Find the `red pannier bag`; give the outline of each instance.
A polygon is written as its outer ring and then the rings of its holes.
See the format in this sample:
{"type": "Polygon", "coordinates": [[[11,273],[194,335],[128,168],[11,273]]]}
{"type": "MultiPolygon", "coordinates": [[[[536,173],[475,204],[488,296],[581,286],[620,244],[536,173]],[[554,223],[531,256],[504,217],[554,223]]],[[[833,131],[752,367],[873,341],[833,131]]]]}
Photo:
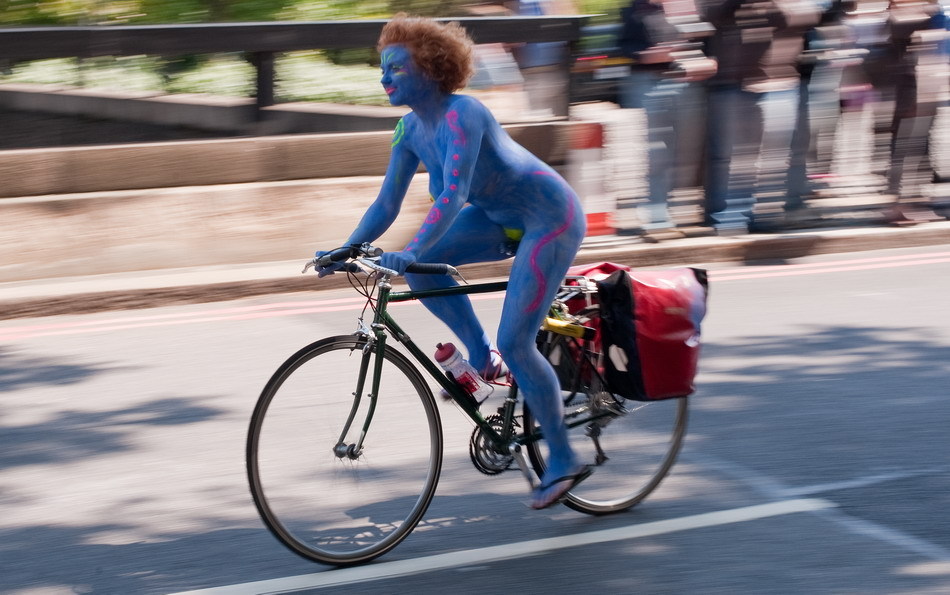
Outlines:
{"type": "Polygon", "coordinates": [[[708,286],[706,272],[702,269],[679,268],[663,271],[617,271],[597,283],[601,314],[601,336],[606,381],[612,392],[626,398],[637,400],[657,400],[686,396],[693,393],[700,352],[700,324],[705,315],[708,286]]]}
{"type": "MultiPolygon", "coordinates": [[[[575,265],[568,270],[565,279],[565,285],[572,286],[579,286],[603,280],[616,271],[620,270],[629,271],[630,267],[624,265],[608,262],[603,262],[594,264],[575,265]]],[[[597,304],[597,293],[585,293],[565,300],[569,313],[575,314],[585,307],[597,304]]]]}

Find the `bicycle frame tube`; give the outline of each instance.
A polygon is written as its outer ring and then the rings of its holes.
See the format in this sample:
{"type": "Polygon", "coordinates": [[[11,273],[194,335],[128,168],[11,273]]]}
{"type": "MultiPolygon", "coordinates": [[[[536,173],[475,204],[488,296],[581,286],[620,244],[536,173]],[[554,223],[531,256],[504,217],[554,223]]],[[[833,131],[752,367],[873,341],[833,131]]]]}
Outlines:
{"type": "MultiPolygon", "coordinates": [[[[503,437],[494,426],[488,423],[470,397],[454,382],[412,340],[409,336],[388,313],[388,304],[427,298],[497,292],[507,290],[508,281],[455,286],[428,290],[393,292],[389,278],[384,278],[379,284],[372,329],[376,345],[376,351],[369,397],[370,403],[358,446],[360,447],[373,418],[379,392],[383,359],[388,336],[387,331],[398,341],[403,344],[408,352],[446,391],[472,421],[477,424],[489,439],[503,452],[507,449],[511,438],[521,446],[544,438],[538,429],[528,429],[521,435],[503,437]]],[[[504,407],[504,428],[512,427],[517,388],[514,384],[504,407]]],[[[569,428],[603,417],[604,413],[590,414],[568,423],[569,428]]],[[[368,362],[364,360],[360,378],[360,387],[364,385],[368,362]]]]}
{"type": "Polygon", "coordinates": [[[398,325],[388,313],[384,312],[381,317],[382,322],[404,346],[413,357],[452,397],[476,423],[484,423],[484,419],[477,408],[473,407],[466,395],[462,393],[462,389],[448,378],[443,370],[430,360],[427,356],[398,325]]]}
{"type": "Polygon", "coordinates": [[[499,282],[485,283],[471,285],[459,285],[452,287],[425,290],[392,292],[388,294],[387,302],[400,302],[432,297],[462,295],[497,292],[506,290],[508,286],[508,281],[503,281],[499,282]]]}
{"type": "MultiPolygon", "coordinates": [[[[473,407],[456,383],[451,381],[445,374],[409,337],[398,325],[388,313],[386,307],[390,302],[402,302],[424,298],[497,292],[506,290],[509,282],[503,281],[426,290],[391,292],[389,287],[382,286],[377,304],[377,316],[375,322],[384,326],[392,332],[394,337],[405,346],[412,355],[439,383],[453,398],[463,410],[490,438],[500,448],[507,447],[507,442],[484,418],[477,407],[473,407]]],[[[523,445],[543,438],[538,427],[515,438],[515,442],[523,445]]],[[[588,423],[611,414],[589,412],[589,414],[566,424],[570,428],[588,423]]],[[[506,404],[504,417],[506,421],[504,426],[509,428],[514,409],[514,402],[506,404]]],[[[588,353],[583,359],[587,365],[591,365],[588,353]]],[[[587,354],[586,342],[578,341],[584,348],[585,354],[587,354]]],[[[517,392],[512,392],[510,396],[513,400],[517,392]]],[[[516,384],[512,390],[517,391],[516,384]]]]}
{"type": "MultiPolygon", "coordinates": [[[[375,312],[373,328],[378,342],[377,357],[380,361],[376,368],[381,368],[381,361],[387,329],[396,340],[403,344],[412,357],[436,380],[471,419],[500,447],[507,446],[502,437],[485,419],[469,395],[463,392],[459,385],[449,379],[443,370],[432,361],[412,340],[388,313],[388,303],[403,302],[423,298],[504,291],[508,285],[508,281],[459,286],[428,290],[391,292],[391,285],[387,282],[380,283],[375,312]]],[[[378,375],[373,381],[373,395],[378,394],[378,375]]]]}

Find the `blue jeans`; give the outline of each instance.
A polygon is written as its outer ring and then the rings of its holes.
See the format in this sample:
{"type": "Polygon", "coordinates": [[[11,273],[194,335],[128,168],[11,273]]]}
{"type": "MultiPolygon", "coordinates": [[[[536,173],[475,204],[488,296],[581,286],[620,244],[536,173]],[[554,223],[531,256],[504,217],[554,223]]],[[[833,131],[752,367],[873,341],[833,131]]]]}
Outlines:
{"type": "Polygon", "coordinates": [[[706,201],[707,222],[716,226],[737,227],[748,225],[752,218],[757,199],[763,202],[784,201],[793,134],[798,112],[798,89],[761,93],[755,93],[743,90],[737,85],[710,85],[708,103],[706,201]]]}
{"type": "Polygon", "coordinates": [[[673,225],[667,207],[669,197],[676,184],[679,170],[697,162],[700,153],[692,149],[701,148],[701,143],[696,143],[701,129],[700,88],[687,82],[663,77],[660,72],[651,70],[639,71],[634,70],[624,81],[621,87],[621,107],[644,110],[647,122],[648,193],[646,203],[640,210],[640,218],[644,229],[666,228],[673,225]],[[694,139],[695,144],[687,143],[686,139],[694,139]],[[690,153],[695,153],[695,158],[689,158],[690,153]]]}
{"type": "Polygon", "coordinates": [[[792,143],[792,152],[789,170],[786,209],[792,209],[804,206],[804,200],[811,192],[809,175],[830,173],[835,133],[840,115],[840,89],[844,67],[827,60],[821,60],[816,64],[809,80],[803,79],[800,86],[799,107],[796,127],[792,143]]]}

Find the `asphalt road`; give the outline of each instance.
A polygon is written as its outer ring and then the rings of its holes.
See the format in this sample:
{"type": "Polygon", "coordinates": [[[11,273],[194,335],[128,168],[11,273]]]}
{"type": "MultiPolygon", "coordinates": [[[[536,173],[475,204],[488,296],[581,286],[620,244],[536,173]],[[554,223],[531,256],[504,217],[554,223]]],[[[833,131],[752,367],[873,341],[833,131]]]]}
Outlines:
{"type": "MultiPolygon", "coordinates": [[[[448,404],[441,411],[446,427],[446,461],[438,494],[421,527],[394,551],[369,566],[336,571],[298,558],[274,540],[258,520],[246,487],[243,454],[246,427],[256,396],[274,369],[296,349],[320,337],[353,331],[359,308],[348,291],[261,297],[231,302],[76,316],[13,320],[0,323],[0,592],[21,595],[72,593],[173,593],[205,588],[214,593],[310,592],[369,593],[519,592],[524,593],[950,593],[950,441],[946,438],[950,420],[950,318],[945,314],[950,283],[950,245],[815,257],[786,262],[713,265],[703,361],[684,450],[672,474],[648,500],[627,513],[594,519],[561,507],[539,512],[526,508],[526,487],[516,472],[486,479],[467,462],[468,423],[448,404]]],[[[419,305],[405,305],[398,318],[421,344],[451,339],[419,305]]],[[[501,299],[489,295],[476,304],[489,326],[497,320],[501,299]]]]}

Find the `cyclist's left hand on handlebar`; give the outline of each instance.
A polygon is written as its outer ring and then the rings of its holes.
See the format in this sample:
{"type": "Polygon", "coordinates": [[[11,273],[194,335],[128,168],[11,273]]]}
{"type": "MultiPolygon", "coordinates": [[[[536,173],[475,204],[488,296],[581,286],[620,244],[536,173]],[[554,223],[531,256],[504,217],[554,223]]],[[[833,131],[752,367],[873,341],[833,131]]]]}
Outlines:
{"type": "Polygon", "coordinates": [[[383,254],[380,258],[379,265],[386,268],[397,271],[401,275],[405,274],[407,267],[417,262],[417,257],[413,252],[407,251],[401,251],[397,252],[388,252],[383,254]]]}
{"type": "MultiPolygon", "coordinates": [[[[344,262],[334,262],[324,266],[314,266],[319,279],[333,274],[344,266],[344,262]]],[[[328,253],[330,251],[317,251],[314,257],[319,258],[328,253]]]]}

